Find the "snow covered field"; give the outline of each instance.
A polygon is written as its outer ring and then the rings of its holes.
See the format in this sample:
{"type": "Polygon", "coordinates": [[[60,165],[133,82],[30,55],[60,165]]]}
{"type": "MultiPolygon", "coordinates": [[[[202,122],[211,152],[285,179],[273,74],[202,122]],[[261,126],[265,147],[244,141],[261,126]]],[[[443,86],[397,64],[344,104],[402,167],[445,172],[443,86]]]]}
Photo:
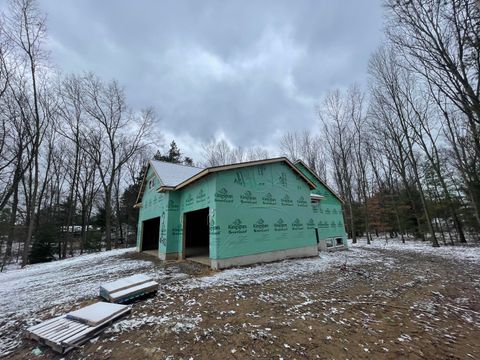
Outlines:
{"type": "Polygon", "coordinates": [[[361,238],[356,244],[352,244],[351,240],[349,240],[349,246],[354,249],[381,249],[391,251],[400,251],[418,253],[423,255],[436,256],[448,259],[465,260],[480,264],[480,246],[442,246],[438,248],[433,248],[430,242],[426,241],[421,241],[407,240],[404,245],[399,238],[386,240],[381,238],[375,239],[368,245],[365,238],[361,238]]]}
{"type": "Polygon", "coordinates": [[[98,287],[102,282],[119,277],[123,272],[135,270],[140,272],[153,271],[152,263],[144,261],[125,261],[119,256],[132,251],[132,249],[122,249],[82,256],[49,263],[31,265],[23,269],[8,271],[0,274],[0,306],[2,310],[1,317],[9,317],[13,315],[28,315],[44,308],[75,301],[80,298],[87,298],[98,295],[98,287]]]}
{"type": "MultiPolygon", "coordinates": [[[[51,309],[50,316],[55,316],[61,314],[62,309],[71,307],[79,300],[97,297],[100,284],[131,274],[144,273],[158,280],[166,275],[162,268],[155,268],[152,262],[139,260],[128,260],[121,256],[136,250],[132,249],[111,250],[113,251],[86,255],[60,261],[43,264],[35,264],[22,269],[0,273],[0,334],[8,334],[9,330],[22,324],[28,325],[33,324],[38,320],[38,313],[45,309],[51,309]]],[[[366,259],[366,253],[360,249],[353,253],[339,252],[332,254],[321,254],[318,258],[295,260],[257,266],[226,270],[207,277],[193,278],[179,282],[171,287],[188,289],[240,284],[258,284],[268,281],[289,279],[300,275],[322,271],[345,262],[358,263],[365,261],[381,261],[372,258],[366,259]]],[[[0,336],[0,356],[11,351],[20,343],[18,332],[11,336],[0,336]]]]}
{"type": "Polygon", "coordinates": [[[45,309],[53,308],[52,315],[57,315],[54,306],[59,305],[72,307],[77,300],[96,297],[101,283],[121,277],[126,273],[155,273],[152,263],[147,261],[136,261],[123,259],[122,255],[134,250],[130,249],[112,250],[113,251],[79,256],[74,258],[43,264],[30,265],[23,269],[8,271],[0,274],[0,335],[0,356],[20,343],[17,334],[11,334],[9,330],[21,324],[31,324],[37,319],[37,313],[45,309]]]}
{"type": "MultiPolygon", "coordinates": [[[[353,275],[369,281],[380,279],[381,274],[371,274],[372,269],[388,269],[395,271],[403,268],[405,259],[402,254],[418,255],[420,265],[424,256],[463,262],[476,269],[480,262],[480,247],[452,247],[432,248],[428,243],[410,242],[406,244],[376,239],[370,246],[361,240],[357,245],[350,244],[350,250],[331,253],[322,253],[316,258],[292,260],[216,272],[208,276],[179,276],[177,281],[163,286],[157,297],[135,304],[132,316],[117,323],[104,335],[107,343],[116,342],[118,336],[129,336],[130,332],[140,331],[145,326],[151,330],[148,341],[153,341],[158,326],[168,327],[171,336],[177,336],[181,331],[198,336],[207,330],[208,314],[217,311],[216,319],[231,318],[248,319],[262,317],[261,313],[251,309],[260,309],[259,303],[275,304],[288,303],[288,307],[272,315],[295,314],[298,318],[309,317],[320,293],[324,302],[335,301],[335,296],[328,297],[329,291],[343,290],[356,291],[353,275]],[[232,308],[221,310],[212,305],[228,294],[232,295],[237,304],[232,308]],[[312,283],[325,280],[326,273],[336,287],[312,283]],[[244,314],[240,316],[243,300],[254,301],[258,302],[245,307],[244,314]],[[308,290],[294,290],[304,284],[315,287],[308,290]],[[246,288],[256,292],[252,298],[245,295],[246,288]],[[344,284],[348,279],[353,281],[348,287],[344,284]],[[213,299],[205,300],[206,294],[213,299]]],[[[167,270],[151,261],[135,260],[128,256],[133,249],[123,249],[78,257],[51,263],[34,265],[0,274],[0,356],[13,355],[18,347],[27,352],[29,344],[21,339],[22,332],[27,326],[45,318],[55,316],[69,310],[85,299],[94,299],[98,293],[98,288],[101,283],[137,273],[145,273],[159,280],[174,273],[180,275],[183,268],[175,264],[167,270]]],[[[427,274],[412,272],[413,284],[438,278],[427,274]]],[[[394,294],[396,290],[381,290],[382,294],[394,294]]],[[[331,309],[339,307],[328,307],[328,318],[332,318],[331,309]]],[[[130,344],[128,337],[125,344],[130,344]]]]}

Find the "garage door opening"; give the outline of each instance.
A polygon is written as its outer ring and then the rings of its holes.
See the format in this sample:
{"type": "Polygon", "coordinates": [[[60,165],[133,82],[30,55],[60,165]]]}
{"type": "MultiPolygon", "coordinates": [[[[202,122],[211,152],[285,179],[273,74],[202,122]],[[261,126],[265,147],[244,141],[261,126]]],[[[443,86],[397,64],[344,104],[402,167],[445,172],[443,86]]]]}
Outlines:
{"type": "Polygon", "coordinates": [[[143,220],[142,242],[141,251],[148,252],[153,254],[158,255],[160,222],[160,216],[155,218],[144,221],[143,220]]]}
{"type": "Polygon", "coordinates": [[[195,211],[189,212],[184,214],[184,255],[187,259],[205,264],[210,265],[209,252],[209,207],[195,211]]]}

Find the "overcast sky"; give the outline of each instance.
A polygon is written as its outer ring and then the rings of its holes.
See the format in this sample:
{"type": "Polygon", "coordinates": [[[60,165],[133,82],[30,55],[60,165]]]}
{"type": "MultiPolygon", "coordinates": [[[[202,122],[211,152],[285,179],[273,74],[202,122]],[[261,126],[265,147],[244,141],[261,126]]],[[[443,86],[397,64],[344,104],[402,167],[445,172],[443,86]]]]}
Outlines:
{"type": "Polygon", "coordinates": [[[283,132],[290,130],[314,129],[318,124],[314,108],[328,89],[348,87],[353,81],[365,85],[368,56],[379,44],[382,36],[382,8],[379,0],[243,1],[151,1],[41,0],[40,5],[48,15],[47,21],[52,60],[65,72],[93,71],[105,79],[117,79],[125,87],[131,107],[138,109],[152,105],[157,110],[160,120],[158,125],[166,135],[166,143],[174,138],[186,154],[198,158],[199,144],[214,137],[223,136],[237,146],[265,146],[275,149],[283,132]]]}

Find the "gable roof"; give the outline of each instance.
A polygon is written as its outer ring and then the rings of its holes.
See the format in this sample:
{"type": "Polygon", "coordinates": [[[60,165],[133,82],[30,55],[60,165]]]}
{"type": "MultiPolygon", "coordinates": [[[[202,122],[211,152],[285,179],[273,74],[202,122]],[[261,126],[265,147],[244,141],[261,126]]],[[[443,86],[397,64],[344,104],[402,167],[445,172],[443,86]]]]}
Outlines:
{"type": "Polygon", "coordinates": [[[202,170],[180,183],[174,186],[169,186],[163,185],[159,187],[158,191],[171,191],[178,190],[208,175],[208,174],[223,171],[234,169],[267,164],[280,162],[284,162],[314,190],[317,186],[307,178],[291,161],[284,157],[280,157],[278,158],[267,159],[261,160],[257,160],[232,164],[210,167],[202,170]]]}
{"type": "Polygon", "coordinates": [[[301,160],[296,160],[294,163],[295,165],[300,164],[316,178],[322,185],[326,188],[343,204],[344,204],[344,200],[328,185],[327,185],[325,181],[320,178],[314,171],[301,160]]]}
{"type": "Polygon", "coordinates": [[[154,170],[162,185],[170,187],[172,186],[176,186],[181,183],[195,175],[203,170],[203,168],[171,163],[154,160],[150,160],[150,164],[152,165],[154,170]]]}
{"type": "Polygon", "coordinates": [[[147,168],[144,174],[142,182],[136,201],[137,205],[140,201],[144,191],[146,178],[149,168],[152,167],[153,172],[159,180],[162,185],[160,186],[174,187],[198,173],[203,170],[202,168],[184,165],[165,162],[152,159],[147,164],[147,168]]]}

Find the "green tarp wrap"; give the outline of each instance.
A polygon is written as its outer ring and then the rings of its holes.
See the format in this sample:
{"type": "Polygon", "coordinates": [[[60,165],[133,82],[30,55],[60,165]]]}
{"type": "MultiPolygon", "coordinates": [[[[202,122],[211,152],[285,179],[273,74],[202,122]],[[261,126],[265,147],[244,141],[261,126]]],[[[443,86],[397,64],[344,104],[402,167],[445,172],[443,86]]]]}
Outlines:
{"type": "Polygon", "coordinates": [[[312,204],[313,216],[315,221],[315,225],[318,229],[320,240],[324,241],[329,238],[335,238],[342,237],[344,246],[347,246],[346,236],[344,224],[344,220],[341,201],[327,188],[300,162],[294,165],[312,182],[316,185],[315,189],[311,190],[311,193],[323,196],[324,198],[318,203],[312,204]]]}
{"type": "Polygon", "coordinates": [[[321,203],[312,207],[310,200],[311,189],[305,181],[284,162],[252,166],[212,173],[180,190],[157,194],[156,190],[161,185],[150,167],[147,174],[145,191],[143,196],[140,212],[137,246],[140,247],[142,221],[160,216],[159,253],[182,253],[183,213],[209,207],[210,245],[210,259],[220,259],[316,245],[315,228],[318,228],[320,240],[332,237],[345,237],[341,202],[320,183],[311,179],[318,187],[314,192],[326,197],[321,203]],[[150,179],[154,179],[153,187],[149,185],[150,179]]]}
{"type": "Polygon", "coordinates": [[[312,212],[309,202],[309,186],[284,163],[276,163],[269,165],[263,165],[222,172],[217,175],[216,212],[216,228],[215,233],[217,245],[217,254],[219,259],[285,249],[303,247],[316,244],[314,228],[308,225],[312,218],[312,212]]]}
{"type": "MultiPolygon", "coordinates": [[[[166,207],[167,194],[157,192],[156,190],[160,185],[160,181],[155,175],[153,169],[150,167],[147,173],[145,184],[145,188],[141,203],[142,205],[140,209],[137,236],[137,248],[141,249],[142,222],[146,220],[164,215],[166,207]]],[[[166,248],[162,247],[160,242],[159,247],[159,251],[165,252],[166,248]]]]}

